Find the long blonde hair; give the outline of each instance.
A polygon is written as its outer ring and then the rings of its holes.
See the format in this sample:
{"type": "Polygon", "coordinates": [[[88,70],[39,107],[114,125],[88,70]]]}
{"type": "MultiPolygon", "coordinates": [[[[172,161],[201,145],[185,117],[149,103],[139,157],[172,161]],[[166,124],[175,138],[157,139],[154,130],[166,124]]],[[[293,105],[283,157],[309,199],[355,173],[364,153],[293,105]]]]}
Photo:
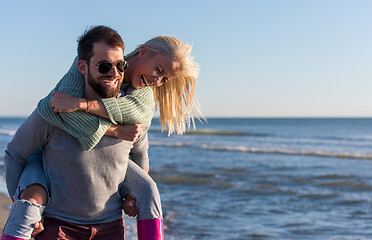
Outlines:
{"type": "Polygon", "coordinates": [[[161,86],[154,89],[154,94],[156,106],[156,110],[160,111],[160,121],[163,131],[168,127],[168,134],[175,132],[181,134],[185,132],[186,124],[189,128],[191,123],[195,128],[194,115],[198,118],[203,117],[200,111],[200,107],[197,99],[195,95],[195,87],[199,72],[199,66],[190,55],[192,47],[191,45],[182,43],[179,39],[169,36],[158,36],[137,47],[134,51],[127,56],[127,58],[138,54],[142,46],[148,46],[150,50],[154,52],[154,54],[159,53],[163,55],[167,55],[179,64],[180,73],[175,77],[169,80],[161,86]]]}

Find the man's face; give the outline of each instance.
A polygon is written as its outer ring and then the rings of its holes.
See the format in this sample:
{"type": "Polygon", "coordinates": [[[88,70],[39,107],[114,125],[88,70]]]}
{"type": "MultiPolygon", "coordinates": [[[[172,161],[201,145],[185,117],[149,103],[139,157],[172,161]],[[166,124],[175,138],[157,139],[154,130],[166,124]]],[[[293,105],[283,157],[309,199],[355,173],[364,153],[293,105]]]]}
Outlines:
{"type": "Polygon", "coordinates": [[[137,89],[147,86],[154,86],[158,87],[160,86],[170,79],[176,76],[180,72],[179,68],[179,64],[167,55],[157,54],[153,55],[148,49],[142,49],[139,53],[136,60],[137,60],[134,64],[130,64],[125,76],[126,80],[131,82],[132,86],[137,89]]]}
{"type": "Polygon", "coordinates": [[[117,63],[124,60],[123,53],[123,49],[119,48],[113,48],[109,46],[103,42],[99,42],[94,44],[93,51],[93,55],[89,61],[88,70],[87,80],[89,85],[93,88],[95,92],[103,98],[111,98],[117,96],[121,86],[123,79],[124,73],[119,71],[116,67],[117,63]],[[97,65],[103,62],[109,62],[113,64],[113,66],[108,72],[103,74],[98,71],[97,65]]]}

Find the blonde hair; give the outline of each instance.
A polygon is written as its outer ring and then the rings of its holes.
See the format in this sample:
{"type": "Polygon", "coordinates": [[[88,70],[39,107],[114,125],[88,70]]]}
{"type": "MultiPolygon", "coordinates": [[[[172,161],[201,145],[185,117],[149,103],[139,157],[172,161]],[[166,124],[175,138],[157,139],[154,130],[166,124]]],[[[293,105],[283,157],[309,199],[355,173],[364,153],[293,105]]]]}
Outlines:
{"type": "Polygon", "coordinates": [[[141,45],[126,57],[128,58],[137,54],[142,46],[148,46],[152,52],[170,56],[170,58],[178,63],[180,72],[175,78],[170,79],[160,87],[154,88],[154,94],[156,106],[156,110],[160,111],[160,121],[163,131],[168,127],[168,134],[175,132],[182,135],[185,131],[186,127],[190,127],[190,123],[195,129],[195,125],[193,116],[196,116],[200,121],[200,117],[203,117],[200,111],[200,107],[197,99],[195,95],[195,87],[199,72],[199,66],[190,55],[192,47],[190,44],[183,44],[179,39],[169,36],[158,36],[141,45]]]}

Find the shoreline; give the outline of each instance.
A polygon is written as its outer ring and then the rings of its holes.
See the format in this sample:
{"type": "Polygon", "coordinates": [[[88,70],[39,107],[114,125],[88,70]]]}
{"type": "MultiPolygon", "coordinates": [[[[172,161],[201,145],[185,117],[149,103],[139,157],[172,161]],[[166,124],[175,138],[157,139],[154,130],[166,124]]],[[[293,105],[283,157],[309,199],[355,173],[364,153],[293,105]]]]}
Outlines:
{"type": "Polygon", "coordinates": [[[8,208],[12,203],[11,199],[3,194],[1,192],[0,195],[0,233],[1,233],[6,222],[9,212],[9,208],[8,208]]]}

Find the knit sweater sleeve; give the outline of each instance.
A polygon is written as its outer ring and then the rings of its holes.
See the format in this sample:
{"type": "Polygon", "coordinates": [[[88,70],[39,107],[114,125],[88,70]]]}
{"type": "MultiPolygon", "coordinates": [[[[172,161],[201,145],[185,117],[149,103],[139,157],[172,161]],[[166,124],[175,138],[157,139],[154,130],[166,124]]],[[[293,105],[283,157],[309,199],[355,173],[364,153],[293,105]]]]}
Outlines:
{"type": "MultiPolygon", "coordinates": [[[[153,91],[153,87],[147,87],[139,89],[135,89],[131,87],[129,83],[124,83],[122,86],[122,90],[127,94],[123,97],[119,98],[111,98],[101,99],[106,109],[110,121],[114,124],[124,124],[145,123],[151,121],[153,114],[153,109],[155,106],[153,91]]],[[[68,73],[80,75],[81,79],[84,79],[77,66],[78,58],[76,57],[68,73]]]]}
{"type": "Polygon", "coordinates": [[[77,111],[69,113],[61,113],[55,114],[50,106],[51,94],[57,90],[68,94],[75,97],[84,97],[84,77],[80,72],[77,66],[78,58],[76,57],[71,67],[57,85],[54,90],[51,91],[49,95],[40,101],[37,108],[41,116],[50,123],[55,126],[64,130],[68,133],[77,138],[83,145],[87,149],[92,149],[100,140],[112,123],[129,124],[147,122],[151,120],[153,114],[152,109],[154,104],[152,88],[131,90],[131,94],[119,99],[111,99],[108,104],[105,104],[111,122],[104,118],[81,111],[77,111]]]}
{"type": "Polygon", "coordinates": [[[111,124],[108,120],[97,116],[86,113],[82,111],[77,111],[69,113],[61,113],[55,114],[50,106],[50,102],[52,97],[51,94],[57,90],[71,95],[77,97],[84,97],[84,80],[81,75],[73,72],[68,72],[46,98],[39,101],[37,109],[42,117],[51,124],[66,131],[68,133],[78,139],[86,149],[92,149],[99,141],[105,133],[111,124]]]}
{"type": "Polygon", "coordinates": [[[133,89],[132,87],[128,87],[125,91],[126,95],[123,97],[115,99],[116,98],[111,98],[101,99],[106,109],[109,116],[110,121],[115,124],[124,124],[145,123],[151,121],[153,114],[153,109],[155,106],[153,91],[153,87],[146,87],[139,89],[133,89]]]}

